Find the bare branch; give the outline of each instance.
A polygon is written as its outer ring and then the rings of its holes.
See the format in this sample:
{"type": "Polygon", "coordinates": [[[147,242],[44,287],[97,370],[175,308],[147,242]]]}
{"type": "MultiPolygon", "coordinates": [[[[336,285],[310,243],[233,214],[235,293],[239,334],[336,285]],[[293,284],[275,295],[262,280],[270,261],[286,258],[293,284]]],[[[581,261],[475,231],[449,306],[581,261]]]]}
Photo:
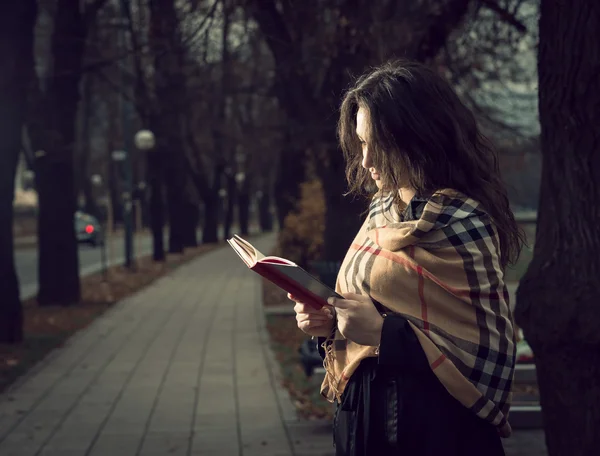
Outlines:
{"type": "Polygon", "coordinates": [[[450,0],[440,7],[436,14],[431,16],[431,19],[424,29],[425,33],[418,46],[417,52],[420,59],[427,60],[434,58],[444,46],[447,41],[450,34],[463,20],[468,10],[469,4],[469,0],[450,0]]]}
{"type": "Polygon", "coordinates": [[[502,21],[511,25],[518,31],[521,33],[527,33],[527,28],[515,15],[515,14],[504,8],[495,0],[481,0],[483,6],[494,12],[502,21]]]}

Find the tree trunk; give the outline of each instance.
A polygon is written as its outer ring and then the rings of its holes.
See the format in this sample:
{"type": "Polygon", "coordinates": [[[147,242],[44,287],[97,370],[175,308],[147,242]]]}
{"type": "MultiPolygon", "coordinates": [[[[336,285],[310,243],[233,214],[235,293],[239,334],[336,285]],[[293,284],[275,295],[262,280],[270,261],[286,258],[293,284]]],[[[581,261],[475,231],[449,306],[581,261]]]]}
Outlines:
{"type": "Polygon", "coordinates": [[[159,154],[160,151],[149,151],[147,157],[149,180],[149,207],[150,225],[153,241],[153,260],[159,262],[165,261],[164,240],[164,199],[162,181],[162,173],[161,160],[159,154]]]}
{"type": "Polygon", "coordinates": [[[184,213],[182,230],[182,235],[184,247],[198,247],[197,235],[197,231],[199,220],[199,209],[196,203],[186,200],[183,205],[185,211],[184,213]]]}
{"type": "Polygon", "coordinates": [[[122,225],[124,221],[123,218],[123,202],[121,196],[122,190],[120,185],[121,181],[118,164],[111,159],[110,160],[108,165],[109,169],[108,184],[107,182],[108,190],[112,203],[112,213],[113,227],[115,230],[117,225],[122,225]]]}
{"type": "Polygon", "coordinates": [[[238,213],[239,227],[241,235],[245,236],[249,234],[250,203],[249,189],[246,182],[240,191],[239,190],[237,201],[238,213]]]}
{"type": "Polygon", "coordinates": [[[280,158],[277,177],[275,184],[275,189],[274,196],[279,226],[283,228],[285,218],[289,213],[293,211],[300,198],[300,185],[305,179],[305,155],[302,150],[299,150],[293,147],[293,140],[291,136],[287,137],[285,153],[280,158]]]}
{"type": "Polygon", "coordinates": [[[47,83],[47,88],[41,108],[45,142],[35,149],[46,152],[36,157],[36,176],[39,201],[38,241],[39,245],[39,283],[38,304],[43,305],[70,305],[78,302],[80,297],[78,251],[73,219],[76,206],[74,183],[74,162],[75,126],[83,55],[86,37],[86,25],[77,0],[58,0],[52,43],[53,75],[47,83]]]}
{"type": "Polygon", "coordinates": [[[219,211],[218,209],[220,202],[219,198],[217,194],[211,193],[204,198],[204,219],[202,237],[202,242],[205,244],[218,242],[218,229],[219,211]]]}
{"type": "Polygon", "coordinates": [[[167,189],[167,203],[169,218],[169,253],[183,253],[184,248],[183,231],[183,227],[182,200],[184,196],[180,185],[176,182],[177,178],[173,176],[168,180],[167,189]]]}
{"type": "Polygon", "coordinates": [[[89,166],[91,151],[91,131],[90,126],[92,114],[93,92],[92,76],[88,74],[83,77],[82,86],[82,96],[80,114],[79,128],[76,151],[78,166],[75,185],[76,189],[76,199],[81,193],[84,198],[84,205],[83,209],[88,213],[98,217],[99,213],[89,177],[89,166]]]}
{"type": "Polygon", "coordinates": [[[225,209],[224,220],[224,239],[229,239],[231,235],[232,226],[234,222],[234,218],[237,199],[237,190],[235,178],[231,175],[227,175],[226,179],[227,191],[227,200],[225,209]]]}
{"type": "Polygon", "coordinates": [[[154,76],[156,99],[160,117],[156,123],[154,130],[157,136],[158,148],[164,154],[169,154],[169,160],[165,164],[168,212],[169,218],[169,253],[182,253],[184,245],[182,235],[182,213],[181,202],[184,197],[185,180],[188,176],[184,166],[182,128],[183,121],[182,116],[186,101],[185,77],[183,73],[184,63],[183,59],[184,55],[181,48],[180,24],[178,20],[174,0],[151,0],[149,4],[150,10],[150,42],[155,55],[154,76]]]}
{"type": "Polygon", "coordinates": [[[543,160],[537,234],[533,259],[517,290],[516,321],[523,329],[535,355],[549,456],[582,455],[597,454],[600,443],[600,320],[600,292],[597,287],[600,268],[600,238],[597,233],[600,222],[600,212],[596,203],[600,198],[600,112],[600,86],[598,75],[600,48],[597,31],[600,27],[600,2],[575,0],[568,5],[561,0],[541,0],[539,54],[539,107],[541,127],[541,145],[543,160]]]}
{"type": "Polygon", "coordinates": [[[268,192],[264,192],[260,197],[258,201],[259,219],[259,224],[261,232],[269,232],[273,231],[273,218],[271,212],[270,196],[268,192]]]}
{"type": "Polygon", "coordinates": [[[15,175],[19,156],[22,146],[21,142],[26,102],[26,91],[30,70],[27,65],[32,58],[34,26],[37,9],[35,0],[7,0],[0,5],[0,57],[3,63],[0,67],[0,278],[0,343],[19,343],[23,338],[23,316],[19,293],[19,286],[14,263],[13,220],[13,206],[15,175]]]}
{"type": "MultiPolygon", "coordinates": [[[[329,169],[322,170],[321,177],[326,206],[325,219],[325,224],[323,252],[323,259],[327,261],[341,262],[351,243],[360,228],[362,219],[367,208],[366,202],[356,198],[343,196],[347,188],[344,173],[329,169]]],[[[340,153],[336,151],[332,153],[340,153]]]]}
{"type": "Polygon", "coordinates": [[[66,159],[53,159],[53,154],[49,153],[36,160],[36,183],[39,194],[38,232],[39,264],[38,274],[39,280],[38,304],[42,306],[57,305],[69,305],[76,304],[80,298],[80,289],[78,255],[74,226],[75,199],[73,195],[74,182],[73,177],[73,164],[66,159]]]}

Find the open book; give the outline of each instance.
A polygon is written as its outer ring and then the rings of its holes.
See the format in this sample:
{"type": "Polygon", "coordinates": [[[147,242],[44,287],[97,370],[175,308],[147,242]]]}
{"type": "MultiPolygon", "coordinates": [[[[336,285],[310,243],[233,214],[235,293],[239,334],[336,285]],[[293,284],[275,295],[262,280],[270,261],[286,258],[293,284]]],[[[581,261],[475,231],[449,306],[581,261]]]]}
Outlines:
{"type": "Polygon", "coordinates": [[[342,297],[299,266],[292,262],[283,258],[271,256],[266,257],[248,242],[234,234],[234,238],[226,240],[248,267],[304,303],[318,309],[325,305],[329,297],[342,297]]]}

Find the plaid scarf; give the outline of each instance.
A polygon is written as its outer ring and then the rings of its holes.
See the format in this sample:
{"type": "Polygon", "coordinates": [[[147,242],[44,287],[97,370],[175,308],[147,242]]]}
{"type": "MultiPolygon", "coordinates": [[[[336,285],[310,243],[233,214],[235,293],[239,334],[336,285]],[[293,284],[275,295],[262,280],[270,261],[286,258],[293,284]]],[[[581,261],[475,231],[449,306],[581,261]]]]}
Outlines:
{"type": "MultiPolygon", "coordinates": [[[[440,190],[428,199],[414,198],[401,215],[397,210],[391,195],[376,194],[371,204],[367,218],[344,259],[337,280],[337,291],[368,295],[387,312],[400,314],[407,319],[415,332],[434,373],[451,395],[481,418],[496,426],[502,436],[510,436],[511,430],[507,420],[515,362],[515,344],[512,315],[509,306],[507,289],[503,280],[503,269],[499,262],[499,241],[494,225],[479,203],[453,190],[440,190]]],[[[337,331],[324,343],[326,376],[320,392],[331,401],[340,398],[345,386],[363,358],[377,356],[377,347],[362,346],[347,340],[337,331]]]]}

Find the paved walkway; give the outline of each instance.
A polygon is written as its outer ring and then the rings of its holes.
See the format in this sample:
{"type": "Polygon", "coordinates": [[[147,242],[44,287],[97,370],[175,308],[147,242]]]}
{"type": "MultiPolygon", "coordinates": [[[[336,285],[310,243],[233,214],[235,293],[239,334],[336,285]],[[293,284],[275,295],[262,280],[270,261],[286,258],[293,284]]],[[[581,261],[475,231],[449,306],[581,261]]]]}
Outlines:
{"type": "MultiPolygon", "coordinates": [[[[333,454],[329,423],[298,421],[287,393],[280,385],[277,367],[267,343],[261,300],[260,281],[239,262],[229,247],[208,253],[118,304],[87,328],[71,338],[63,348],[54,352],[0,399],[0,456],[151,456],[156,455],[329,456],[333,454]]],[[[541,433],[525,432],[510,442],[520,451],[509,451],[510,456],[543,456],[534,448],[539,447],[541,433]],[[529,449],[519,444],[527,440],[529,449]]],[[[256,241],[260,251],[268,251],[274,240],[272,235],[256,241]]]]}

